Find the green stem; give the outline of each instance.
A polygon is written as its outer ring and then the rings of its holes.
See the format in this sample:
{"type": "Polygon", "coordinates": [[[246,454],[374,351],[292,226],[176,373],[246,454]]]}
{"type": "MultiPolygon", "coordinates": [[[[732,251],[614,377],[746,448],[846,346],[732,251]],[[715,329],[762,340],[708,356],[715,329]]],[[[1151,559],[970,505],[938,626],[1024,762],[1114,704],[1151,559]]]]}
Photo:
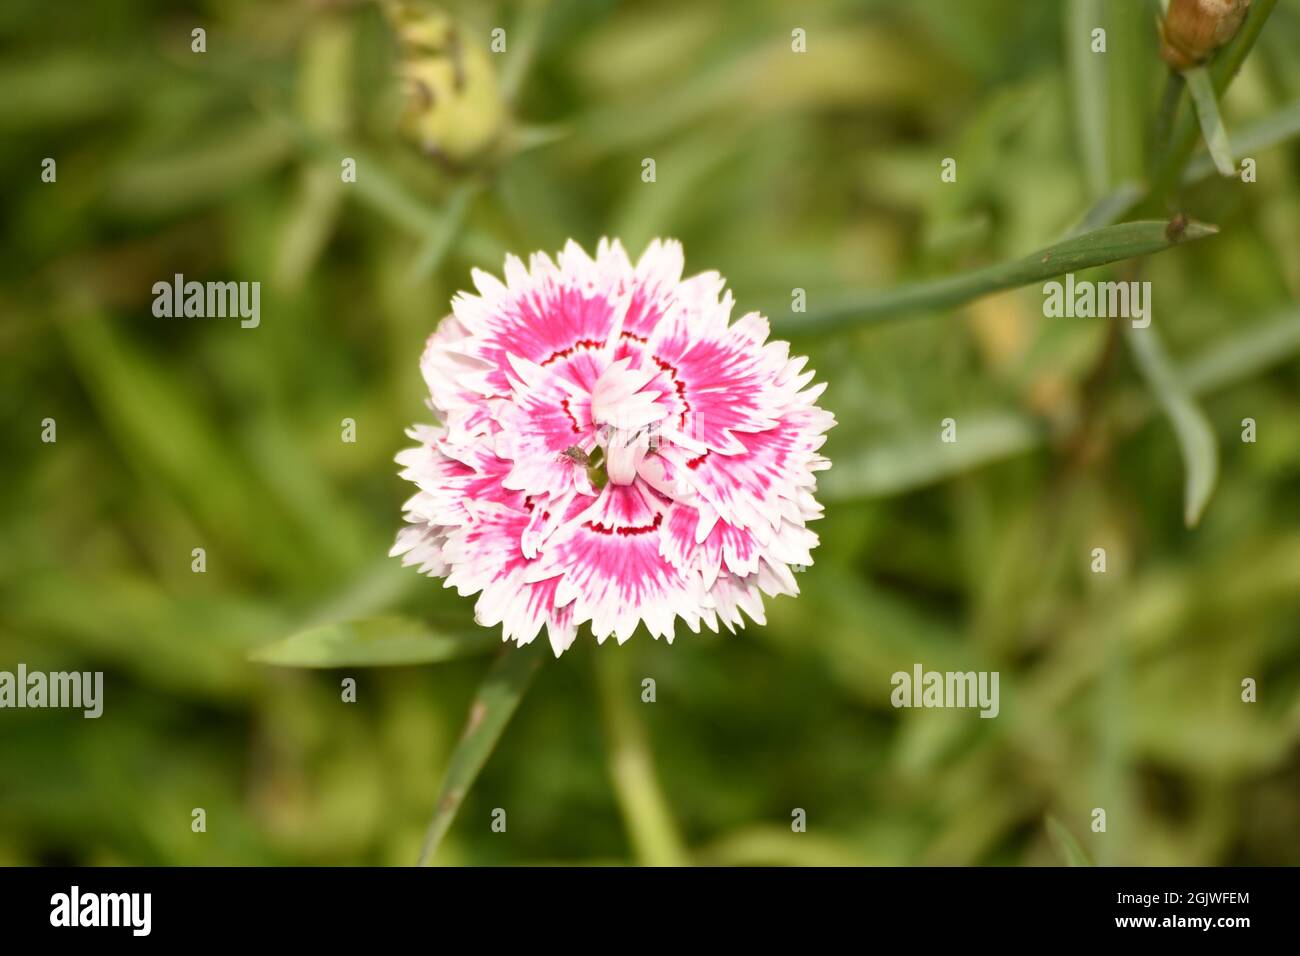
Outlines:
{"type": "Polygon", "coordinates": [[[644,866],[681,866],[689,861],[672,815],[657,779],[653,757],[644,727],[633,704],[636,687],[628,678],[624,654],[619,647],[598,648],[595,665],[597,683],[608,741],[608,762],[617,800],[637,859],[644,866]]]}
{"type": "MultiPolygon", "coordinates": [[[[1183,171],[1196,146],[1199,130],[1195,116],[1184,115],[1163,155],[1153,177],[1145,209],[1151,214],[1157,214],[1176,189],[1183,175],[1183,171]]],[[[1209,68],[1215,95],[1221,96],[1228,87],[1261,34],[1264,25],[1276,5],[1278,0],[1255,0],[1241,29],[1228,46],[1219,53],[1209,68]]]]}
{"type": "Polygon", "coordinates": [[[1153,161],[1155,157],[1161,156],[1167,151],[1185,86],[1182,75],[1171,68],[1168,72],[1168,76],[1155,122],[1152,153],[1153,161]]]}
{"type": "MultiPolygon", "coordinates": [[[[1268,116],[1242,127],[1234,133],[1232,142],[1237,155],[1251,156],[1280,145],[1300,135],[1300,101],[1283,107],[1268,116]]],[[[1147,195],[1146,187],[1132,182],[1125,182],[1092,206],[1071,234],[1075,235],[1111,224],[1127,216],[1147,195]]],[[[1205,151],[1193,157],[1182,174],[1181,185],[1185,187],[1196,184],[1216,173],[1213,158],[1205,151]]]]}

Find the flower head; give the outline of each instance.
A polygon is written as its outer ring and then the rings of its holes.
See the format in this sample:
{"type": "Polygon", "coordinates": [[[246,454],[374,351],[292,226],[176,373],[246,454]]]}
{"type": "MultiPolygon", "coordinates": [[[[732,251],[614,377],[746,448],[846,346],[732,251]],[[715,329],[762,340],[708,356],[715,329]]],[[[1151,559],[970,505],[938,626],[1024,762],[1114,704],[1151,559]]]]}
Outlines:
{"type": "Polygon", "coordinates": [[[823,511],[814,497],[816,472],[830,466],[818,451],[835,419],[815,403],[823,389],[784,342],[768,342],[768,321],[755,312],[731,322],[732,297],[715,271],[682,279],[683,257],[679,243],[654,241],[634,266],[618,242],[600,241],[594,259],[571,240],[555,260],[539,252],[526,264],[507,256],[504,281],[475,269],[477,295],[461,292],[427,344],[421,364],[440,426],[418,425],[407,434],[420,443],[396,456],[418,491],[404,506],[407,523],[391,552],[466,596],[479,593],[475,618],[484,626],[502,625],[504,638],[527,644],[545,627],[556,656],[572,645],[578,627],[587,622],[598,639],[628,640],[639,624],[671,642],[677,617],[698,633],[701,620],[713,630],[745,625],[741,612],[763,624],[762,596],[799,593],[791,568],[809,565],[817,537],[805,525],[823,511]]]}

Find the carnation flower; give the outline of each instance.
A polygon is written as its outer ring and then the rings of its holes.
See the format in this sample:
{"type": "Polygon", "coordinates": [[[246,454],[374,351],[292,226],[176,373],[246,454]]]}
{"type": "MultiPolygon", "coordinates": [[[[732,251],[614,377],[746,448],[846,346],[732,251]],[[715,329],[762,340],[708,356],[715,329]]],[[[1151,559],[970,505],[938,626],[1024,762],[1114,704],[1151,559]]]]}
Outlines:
{"type": "Polygon", "coordinates": [[[534,640],[544,624],[557,657],[572,644],[578,627],[587,622],[601,643],[612,634],[622,644],[640,625],[671,642],[677,617],[693,630],[744,627],[743,613],[764,624],[763,596],[799,593],[792,569],[810,565],[818,538],[805,524],[821,515],[814,474],[830,465],[818,451],[835,419],[815,403],[824,388],[785,342],[768,342],[768,322],[756,312],[731,321],[733,300],[716,271],[682,279],[683,253],[679,243],[653,241],[634,267],[619,242],[600,241],[594,260],[572,240],[554,261],[545,254],[505,259],[505,282],[475,269],[477,295],[461,292],[428,342],[420,364],[440,425],[418,425],[407,434],[420,444],[397,455],[403,476],[420,489],[404,506],[406,522],[391,552],[466,596],[477,594],[476,620],[522,645],[534,640]]]}

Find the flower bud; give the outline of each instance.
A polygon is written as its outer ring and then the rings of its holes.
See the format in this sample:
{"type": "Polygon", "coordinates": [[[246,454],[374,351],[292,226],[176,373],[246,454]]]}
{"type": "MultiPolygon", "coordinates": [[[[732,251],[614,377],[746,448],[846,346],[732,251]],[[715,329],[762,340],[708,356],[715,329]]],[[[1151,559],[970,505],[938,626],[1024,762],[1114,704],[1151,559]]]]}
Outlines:
{"type": "Polygon", "coordinates": [[[1161,23],[1162,57],[1172,68],[1181,71],[1203,63],[1221,46],[1227,43],[1238,31],[1250,6],[1251,0],[1170,0],[1167,15],[1161,23]]]}
{"type": "Polygon", "coordinates": [[[399,121],[402,134],[425,153],[457,165],[469,164],[484,156],[498,140],[506,124],[507,114],[490,55],[482,44],[469,41],[461,24],[426,0],[385,0],[384,9],[396,37],[400,53],[398,72],[405,105],[399,121]]]}

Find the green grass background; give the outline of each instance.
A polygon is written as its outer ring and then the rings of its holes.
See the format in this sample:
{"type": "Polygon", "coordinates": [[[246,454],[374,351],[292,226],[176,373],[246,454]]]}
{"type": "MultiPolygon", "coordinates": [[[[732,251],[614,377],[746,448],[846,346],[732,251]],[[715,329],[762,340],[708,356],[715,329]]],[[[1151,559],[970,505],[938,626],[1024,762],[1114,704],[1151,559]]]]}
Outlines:
{"type": "MultiPolygon", "coordinates": [[[[409,491],[392,462],[408,423],[429,419],[417,366],[421,345],[474,265],[499,272],[502,256],[617,235],[635,254],[655,235],[682,239],[689,271],[721,270],[740,304],[791,324],[791,288],[807,289],[810,313],[839,297],[1021,256],[1058,239],[1107,191],[1144,175],[1163,78],[1151,4],[1131,0],[909,0],[905,2],[553,2],[450,5],[474,39],[503,24],[511,45],[493,64],[517,75],[513,136],[497,157],[456,171],[413,150],[392,131],[393,36],[367,3],[6,0],[0,7],[1,278],[0,668],[104,670],[106,712],[0,711],[0,861],[9,864],[411,864],[487,656],[426,666],[308,670],[251,663],[248,652],[318,622],[403,612],[453,634],[472,634],[471,604],[385,556],[409,491]],[[193,279],[261,280],[262,324],[153,318],[150,286],[179,272],[193,279]],[[1078,22],[1107,26],[1109,53],[1091,61],[1078,22]],[[359,158],[358,184],[339,183],[339,155],[359,158]],[[939,161],[958,159],[958,183],[940,186],[939,161]],[[189,52],[192,27],[207,29],[207,54],[189,52]],[[58,443],[40,443],[42,418],[57,419],[58,443]],[[57,157],[58,183],[39,180],[44,156],[57,157]],[[807,29],[808,53],[790,52],[792,28],[807,29]],[[340,701],[340,680],[357,679],[357,703],[340,701]],[[207,573],[190,572],[193,547],[207,549],[207,573]],[[340,442],[342,418],[357,420],[357,443],[340,442]],[[656,159],[657,183],[641,182],[642,158],[656,159]],[[190,831],[194,807],[207,810],[207,833],[190,831]]],[[[1157,328],[1219,437],[1220,479],[1199,528],[1183,526],[1184,459],[1125,348],[1106,358],[1109,322],[1043,318],[1035,286],[895,323],[802,338],[835,416],[816,565],[801,576],[802,597],[768,601],[770,623],[733,637],[682,633],[671,647],[640,634],[621,649],[583,636],[568,655],[545,663],[437,855],[443,864],[654,862],[656,843],[701,864],[1063,864],[1070,852],[1049,817],[1099,864],[1289,864],[1300,862],[1300,160],[1293,140],[1258,152],[1259,182],[1203,181],[1166,207],[1221,226],[1221,235],[1149,259],[1157,328]],[[891,709],[889,675],[914,665],[1001,672],[1001,715],[891,709]],[[958,419],[959,454],[937,441],[943,418],[958,419]],[[1108,549],[1108,573],[1089,573],[1092,548],[1108,549]],[[1258,443],[1240,442],[1242,418],[1258,421],[1258,443]],[[1242,678],[1258,681],[1258,703],[1240,702],[1242,678]],[[657,680],[657,703],[640,703],[642,678],[657,680]],[[1107,833],[1090,831],[1092,808],[1107,810],[1107,833]],[[493,808],[507,810],[507,833],[491,832],[493,808]],[[807,833],[791,832],[792,809],[807,811],[807,833]]],[[[1222,107],[1233,131],[1300,102],[1300,2],[1282,0],[1222,107]]]]}

